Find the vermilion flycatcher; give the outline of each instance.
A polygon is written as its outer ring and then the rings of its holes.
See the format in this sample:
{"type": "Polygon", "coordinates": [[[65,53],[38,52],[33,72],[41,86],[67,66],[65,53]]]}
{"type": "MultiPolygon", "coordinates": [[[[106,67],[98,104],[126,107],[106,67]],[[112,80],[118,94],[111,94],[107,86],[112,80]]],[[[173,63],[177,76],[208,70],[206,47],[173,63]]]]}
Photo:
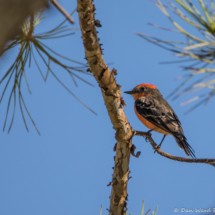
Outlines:
{"type": "Polygon", "coordinates": [[[139,119],[146,127],[151,130],[148,132],[155,131],[164,134],[164,136],[161,142],[158,147],[160,148],[163,141],[168,134],[173,135],[179,147],[184,150],[188,157],[189,155],[193,158],[195,158],[195,152],[192,148],[187,142],[186,137],[184,136],[180,121],[171,107],[166,100],[164,100],[160,92],[155,85],[147,84],[141,84],[137,86],[131,91],[127,91],[124,93],[130,94],[134,97],[135,101],[134,109],[136,114],[139,119]]]}

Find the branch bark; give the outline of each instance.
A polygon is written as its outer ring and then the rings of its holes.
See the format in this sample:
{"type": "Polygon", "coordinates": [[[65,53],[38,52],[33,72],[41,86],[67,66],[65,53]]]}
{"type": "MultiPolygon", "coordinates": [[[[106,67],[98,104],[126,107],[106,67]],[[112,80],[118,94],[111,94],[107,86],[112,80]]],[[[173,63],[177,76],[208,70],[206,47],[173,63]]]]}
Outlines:
{"type": "Polygon", "coordinates": [[[85,51],[85,54],[90,70],[94,76],[98,83],[101,89],[103,97],[110,119],[116,132],[115,137],[117,141],[114,150],[116,151],[114,171],[113,175],[112,180],[109,185],[112,185],[112,189],[110,199],[110,205],[109,214],[120,215],[125,214],[125,210],[127,197],[127,184],[129,176],[129,163],[131,147],[132,147],[131,139],[133,135],[132,128],[129,123],[124,113],[122,106],[124,102],[121,97],[120,85],[117,84],[114,75],[117,74],[115,69],[113,69],[112,73],[105,63],[103,59],[98,37],[97,36],[97,32],[95,26],[100,27],[99,21],[94,19],[94,15],[95,7],[92,3],[92,0],[78,0],[78,6],[77,8],[85,51]]]}

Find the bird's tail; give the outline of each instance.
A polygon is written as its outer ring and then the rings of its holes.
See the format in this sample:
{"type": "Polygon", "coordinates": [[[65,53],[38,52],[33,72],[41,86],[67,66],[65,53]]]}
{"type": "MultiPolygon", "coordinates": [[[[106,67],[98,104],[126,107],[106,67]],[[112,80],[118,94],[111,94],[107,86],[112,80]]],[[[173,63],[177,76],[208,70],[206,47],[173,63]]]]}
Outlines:
{"type": "Polygon", "coordinates": [[[179,147],[184,150],[188,157],[189,156],[190,156],[194,159],[196,158],[194,149],[189,145],[187,141],[185,136],[179,135],[173,135],[179,147]]]}

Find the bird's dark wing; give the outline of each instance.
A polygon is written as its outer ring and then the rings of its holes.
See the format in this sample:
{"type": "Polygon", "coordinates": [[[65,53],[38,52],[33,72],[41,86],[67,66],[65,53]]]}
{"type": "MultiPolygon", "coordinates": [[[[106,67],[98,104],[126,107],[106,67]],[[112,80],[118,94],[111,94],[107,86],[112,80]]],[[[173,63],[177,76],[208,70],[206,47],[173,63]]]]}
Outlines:
{"type": "Polygon", "coordinates": [[[191,155],[192,158],[195,158],[195,152],[193,149],[188,143],[181,127],[181,124],[178,118],[169,104],[161,97],[155,99],[155,98],[148,96],[150,97],[146,97],[138,99],[137,99],[135,103],[135,107],[139,115],[140,115],[150,122],[158,127],[163,130],[173,135],[179,147],[184,150],[187,155],[191,155]]]}
{"type": "Polygon", "coordinates": [[[135,107],[138,113],[139,114],[147,120],[161,129],[164,130],[169,133],[174,134],[175,132],[180,134],[183,135],[183,132],[181,128],[181,123],[169,104],[161,97],[159,99],[155,99],[152,97],[146,97],[138,99],[137,99],[135,103],[135,107]]]}

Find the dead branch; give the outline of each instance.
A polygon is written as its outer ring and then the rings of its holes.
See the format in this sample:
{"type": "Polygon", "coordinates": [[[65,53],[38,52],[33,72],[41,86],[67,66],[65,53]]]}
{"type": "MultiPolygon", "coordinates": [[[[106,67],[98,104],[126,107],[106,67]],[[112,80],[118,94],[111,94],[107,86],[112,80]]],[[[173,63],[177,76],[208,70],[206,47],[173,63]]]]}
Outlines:
{"type": "Polygon", "coordinates": [[[68,13],[57,1],[58,0],[51,0],[51,3],[65,16],[73,25],[75,22],[73,19],[68,13]]]}

